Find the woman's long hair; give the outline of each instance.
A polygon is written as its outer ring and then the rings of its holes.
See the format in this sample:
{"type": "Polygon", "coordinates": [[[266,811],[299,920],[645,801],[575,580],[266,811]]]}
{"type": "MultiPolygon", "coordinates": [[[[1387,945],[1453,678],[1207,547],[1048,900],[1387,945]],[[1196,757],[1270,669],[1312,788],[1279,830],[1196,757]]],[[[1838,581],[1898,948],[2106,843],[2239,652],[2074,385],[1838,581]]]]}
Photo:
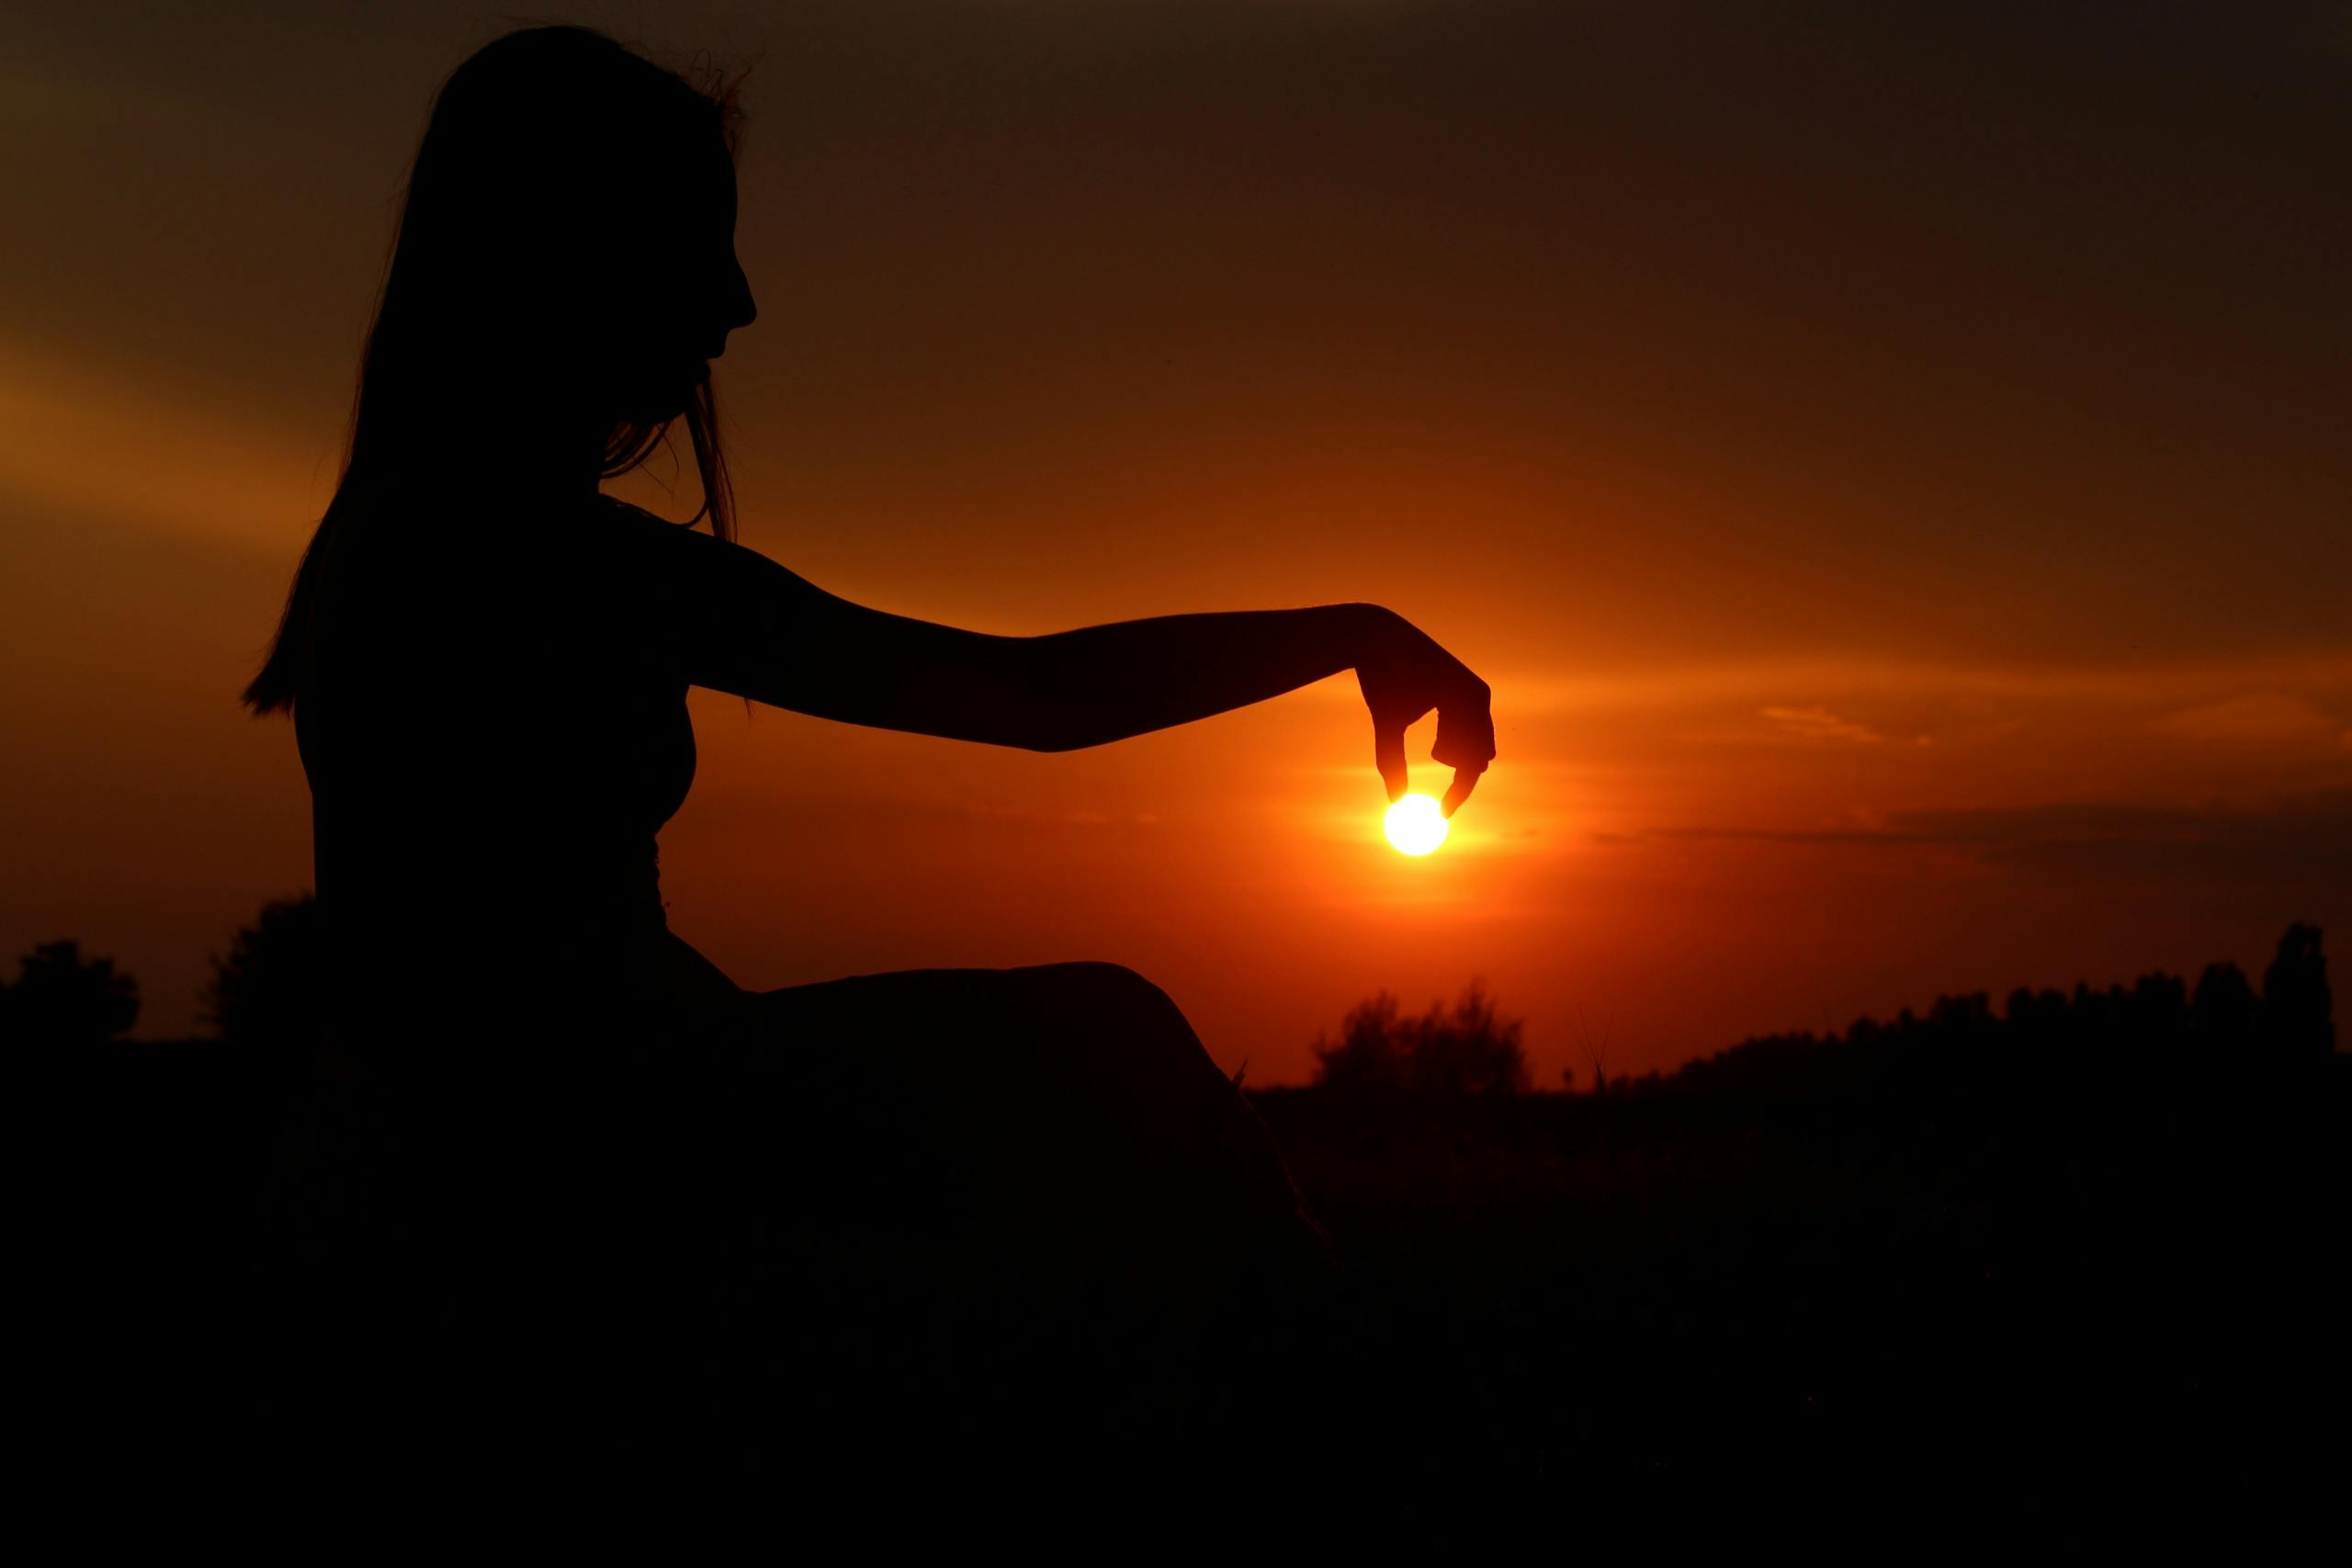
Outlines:
{"type": "MultiPolygon", "coordinates": [[[[701,86],[598,31],[560,25],[529,28],[493,40],[459,66],[440,89],[411,172],[374,319],[365,344],[337,489],[302,556],[272,649],[242,698],[256,714],[291,708],[303,680],[322,567],[336,527],[362,500],[429,502],[433,491],[496,473],[500,434],[531,430],[583,383],[603,326],[629,305],[629,262],[654,245],[638,215],[686,162],[722,145],[732,159],[741,122],[733,83],[701,86]]],[[[695,383],[682,412],[699,474],[704,503],[686,526],[706,517],[718,537],[733,536],[732,497],[708,378],[695,383]]],[[[639,467],[669,436],[673,419],[649,423],[614,412],[602,432],[602,474],[608,479],[639,467]]]]}

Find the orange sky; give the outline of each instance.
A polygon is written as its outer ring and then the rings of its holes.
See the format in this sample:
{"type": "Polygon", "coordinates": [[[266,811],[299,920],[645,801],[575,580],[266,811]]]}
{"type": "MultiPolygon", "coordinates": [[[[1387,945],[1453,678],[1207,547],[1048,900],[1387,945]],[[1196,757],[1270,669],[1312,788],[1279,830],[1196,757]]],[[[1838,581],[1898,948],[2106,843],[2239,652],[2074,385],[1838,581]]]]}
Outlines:
{"type": "MultiPolygon", "coordinates": [[[[1951,991],[2260,960],[2290,918],[2352,931],[2351,320],[2352,226],[2341,198],[2352,26],[2343,6],[2104,8],[1659,5],[1026,3],[569,6],[548,13],[757,65],[739,242],[763,314],[722,362],[746,541],[832,591],[891,610],[1011,633],[1177,611],[1374,599],[1410,615],[1493,682],[1501,757],[1437,856],[1408,862],[1381,844],[1369,733],[1349,678],[1197,726],[1076,755],[1039,756],[846,728],[698,694],[699,782],[662,849],[672,924],[750,987],[916,965],[1116,959],[1162,982],[1224,1063],[1267,1081],[1305,1076],[1314,1033],[1383,985],[1417,1007],[1478,973],[1527,1024],[1540,1078],[1663,1066],[1758,1031],[1830,1026],[1951,991]]],[[[73,936],[138,974],[151,1036],[190,1029],[208,950],[309,874],[308,803],[288,726],[235,707],[334,473],[352,372],[403,170],[439,76],[504,23],[492,6],[428,5],[361,17],[286,6],[79,7],[19,25],[0,74],[0,158],[13,196],[0,260],[1,942],[73,936]]],[[[615,224],[666,220],[652,190],[615,199],[615,224]]]]}

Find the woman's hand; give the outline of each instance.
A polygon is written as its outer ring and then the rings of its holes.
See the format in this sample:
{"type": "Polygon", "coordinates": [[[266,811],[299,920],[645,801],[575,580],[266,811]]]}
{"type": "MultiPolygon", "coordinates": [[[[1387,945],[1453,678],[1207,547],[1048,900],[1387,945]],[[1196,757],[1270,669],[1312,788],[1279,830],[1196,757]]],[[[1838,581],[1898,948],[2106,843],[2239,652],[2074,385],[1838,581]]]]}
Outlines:
{"type": "Polygon", "coordinates": [[[1461,662],[1400,615],[1374,606],[1365,647],[1355,662],[1360,686],[1374,721],[1375,762],[1392,803],[1408,792],[1408,768],[1404,739],[1406,729],[1434,707],[1440,716],[1432,759],[1454,769],[1454,777],[1442,800],[1442,810],[1448,818],[1467,797],[1496,753],[1489,686],[1461,662]]]}

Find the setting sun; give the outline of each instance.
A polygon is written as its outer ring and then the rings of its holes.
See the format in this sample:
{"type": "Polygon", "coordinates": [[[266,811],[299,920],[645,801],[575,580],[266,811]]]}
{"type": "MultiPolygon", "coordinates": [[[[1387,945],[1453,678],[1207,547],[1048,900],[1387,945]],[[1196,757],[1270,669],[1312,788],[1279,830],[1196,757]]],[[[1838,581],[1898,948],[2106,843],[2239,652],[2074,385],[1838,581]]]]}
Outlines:
{"type": "Polygon", "coordinates": [[[1430,853],[1445,840],[1450,826],[1437,800],[1426,794],[1408,794],[1388,807],[1384,825],[1387,839],[1396,849],[1408,855],[1419,856],[1430,853]]]}

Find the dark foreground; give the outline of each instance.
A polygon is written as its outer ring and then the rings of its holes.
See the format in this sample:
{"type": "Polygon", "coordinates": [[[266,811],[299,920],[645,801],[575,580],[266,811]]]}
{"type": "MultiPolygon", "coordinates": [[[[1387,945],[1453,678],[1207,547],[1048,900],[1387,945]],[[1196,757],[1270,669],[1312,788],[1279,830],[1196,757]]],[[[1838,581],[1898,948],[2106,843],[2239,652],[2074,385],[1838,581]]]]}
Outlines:
{"type": "MultiPolygon", "coordinates": [[[[2340,1457],[2346,1376],[2346,1199],[2352,1194],[2352,1059],[2143,1056],[2124,1046],[2062,1066],[1996,1055],[1970,1063],[1920,1052],[1900,1070],[1766,1087],[1449,1101],[1268,1089],[1254,1098],[1347,1265],[1348,1294],[1311,1309],[1329,1325],[1320,1365],[1276,1347],[1285,1303],[1266,1303],[1267,1345],[1180,1440],[1233,1456],[1219,1473],[1417,1488],[1528,1483],[1581,1488],[1603,1474],[1871,1467],[1960,1481],[2131,1466],[2149,1473],[2288,1472],[2340,1457]]],[[[353,1400],[350,1343],[322,1362],[293,1418],[270,1383],[272,1339],[302,1331],[281,1309],[303,1296],[287,1261],[241,1247],[238,1218],[272,1180],[288,1094],[212,1044],[106,1046],[64,1089],[69,1140],[45,1207],[76,1234],[57,1292],[73,1320],[54,1359],[114,1453],[236,1416],[317,1422],[353,1400]]],[[[945,1432],[959,1466],[1026,1452],[1017,1396],[951,1424],[903,1382],[856,1435],[864,1465],[939,1461],[945,1432]]],[[[621,1337],[574,1372],[585,1387],[664,1347],[621,1337]]],[[[811,1342],[784,1352],[860,1387],[843,1347],[811,1342]]],[[[459,1366],[438,1406],[452,1430],[467,1426],[466,1381],[498,1373],[459,1366]]],[[[734,1416],[794,1427],[821,1407],[744,1408],[707,1389],[734,1416]]],[[[1154,1436],[1099,1429],[1069,1436],[1104,1459],[1154,1436]]],[[[703,1365],[727,1366],[726,1347],[702,1345],[703,1365]]]]}
{"type": "Polygon", "coordinates": [[[2346,1197],[2352,1197],[2352,1060],[2335,1058],[2293,1075],[2142,1082],[2098,1093],[2061,1091],[1991,1071],[1937,1098],[1528,1097],[1484,1105],[1352,1107],[1307,1091],[1261,1093],[1258,1101],[1355,1276],[1369,1319],[1362,1375],[1392,1444],[1467,1446],[1498,1472],[1576,1476],[1630,1468],[1668,1474],[1810,1463],[1995,1478],[2135,1465],[2157,1473],[2332,1464],[2344,1456],[2346,1197]]]}

